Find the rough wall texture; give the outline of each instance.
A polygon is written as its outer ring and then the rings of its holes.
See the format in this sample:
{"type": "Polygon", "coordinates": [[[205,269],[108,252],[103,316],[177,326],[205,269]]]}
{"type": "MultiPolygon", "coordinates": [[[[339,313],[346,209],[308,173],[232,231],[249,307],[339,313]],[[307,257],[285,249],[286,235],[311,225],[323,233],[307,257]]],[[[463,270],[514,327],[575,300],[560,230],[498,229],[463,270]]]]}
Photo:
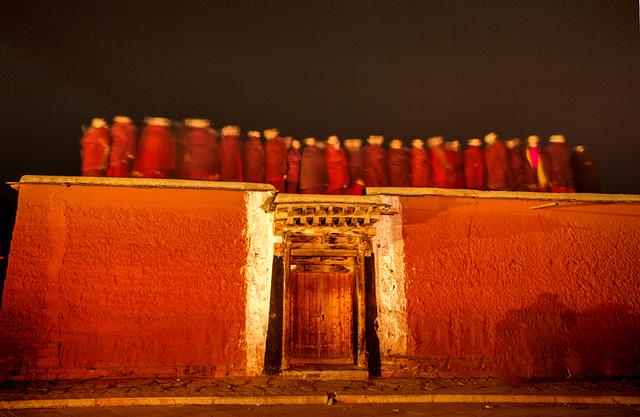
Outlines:
{"type": "Polygon", "coordinates": [[[246,212],[243,192],[204,190],[155,189],[121,187],[35,185],[23,184],[20,189],[18,210],[0,319],[0,378],[71,378],[173,375],[219,375],[243,373],[246,365],[245,338],[245,279],[242,271],[246,258],[246,212]]]}
{"type": "Polygon", "coordinates": [[[562,203],[558,206],[531,210],[545,202],[435,197],[402,197],[409,340],[405,373],[435,376],[500,376],[515,380],[521,377],[600,376],[640,375],[640,204],[562,203]]]}

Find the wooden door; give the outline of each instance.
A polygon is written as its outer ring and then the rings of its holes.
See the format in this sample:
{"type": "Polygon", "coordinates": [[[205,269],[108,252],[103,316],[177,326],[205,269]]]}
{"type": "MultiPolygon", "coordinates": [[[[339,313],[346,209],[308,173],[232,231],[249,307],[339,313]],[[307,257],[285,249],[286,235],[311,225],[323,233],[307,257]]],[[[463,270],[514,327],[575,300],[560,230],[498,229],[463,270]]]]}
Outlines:
{"type": "Polygon", "coordinates": [[[354,358],[354,277],[352,272],[304,272],[293,269],[290,273],[291,314],[289,316],[290,345],[288,349],[290,365],[319,364],[354,364],[354,358]]]}

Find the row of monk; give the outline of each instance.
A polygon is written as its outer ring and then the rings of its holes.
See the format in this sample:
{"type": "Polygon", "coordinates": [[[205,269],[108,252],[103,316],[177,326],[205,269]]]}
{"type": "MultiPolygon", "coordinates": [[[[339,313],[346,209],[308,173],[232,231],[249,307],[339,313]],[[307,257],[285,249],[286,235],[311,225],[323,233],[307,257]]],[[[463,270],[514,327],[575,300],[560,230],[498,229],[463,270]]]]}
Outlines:
{"type": "Polygon", "coordinates": [[[129,117],[117,116],[110,128],[104,119],[94,118],[81,139],[82,175],[99,176],[165,178],[270,183],[280,192],[299,193],[362,194],[364,187],[433,187],[496,190],[572,192],[600,192],[597,170],[591,156],[580,144],[570,151],[562,135],[551,135],[548,145],[543,147],[537,135],[528,136],[525,148],[520,147],[519,139],[500,140],[494,132],[484,135],[484,142],[478,138],[469,139],[464,152],[458,140],[445,142],[441,136],[430,137],[426,143],[421,139],[413,139],[408,150],[400,139],[392,139],[387,147],[383,146],[384,136],[370,135],[364,148],[360,139],[345,139],[342,143],[337,136],[329,136],[325,143],[310,137],[301,141],[288,137],[282,137],[277,129],[247,132],[244,139],[238,126],[224,126],[218,134],[206,119],[185,119],[183,124],[165,118],[151,117],[145,119],[145,124],[138,142],[136,126],[129,117]]]}

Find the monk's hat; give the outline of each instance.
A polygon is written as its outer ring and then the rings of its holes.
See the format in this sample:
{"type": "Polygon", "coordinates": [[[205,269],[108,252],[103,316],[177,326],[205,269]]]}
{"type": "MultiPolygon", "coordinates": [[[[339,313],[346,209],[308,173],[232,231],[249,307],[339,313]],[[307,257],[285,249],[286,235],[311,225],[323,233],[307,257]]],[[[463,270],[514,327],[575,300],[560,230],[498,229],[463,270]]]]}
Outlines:
{"type": "Polygon", "coordinates": [[[419,148],[424,146],[424,140],[421,138],[416,138],[412,139],[411,143],[413,147],[419,148]]]}
{"type": "Polygon", "coordinates": [[[573,148],[575,152],[580,152],[580,153],[585,151],[585,146],[581,144],[577,144],[579,145],[574,146],[574,148],[573,148]]]}
{"type": "Polygon", "coordinates": [[[477,138],[472,138],[467,141],[467,143],[469,146],[473,146],[477,147],[481,146],[482,142],[481,139],[477,138]]]}
{"type": "Polygon", "coordinates": [[[113,122],[115,123],[119,123],[128,124],[132,123],[132,119],[130,117],[126,116],[118,115],[113,118],[113,122]]]}
{"type": "Polygon", "coordinates": [[[240,129],[238,126],[234,125],[227,125],[222,128],[221,133],[222,136],[239,136],[240,134],[240,129]]]}
{"type": "Polygon", "coordinates": [[[308,137],[304,139],[304,143],[307,145],[315,145],[316,143],[317,142],[315,137],[308,137]]]}
{"type": "Polygon", "coordinates": [[[208,128],[210,125],[210,120],[206,119],[192,118],[185,118],[184,121],[185,126],[192,128],[208,128]]]}
{"type": "Polygon", "coordinates": [[[530,145],[532,141],[536,143],[534,144],[538,144],[540,139],[538,135],[529,135],[527,138],[527,143],[530,145]]]}
{"type": "Polygon", "coordinates": [[[146,117],[145,116],[144,121],[147,125],[153,126],[168,127],[172,124],[168,118],[160,117],[146,117]]]}
{"type": "Polygon", "coordinates": [[[327,142],[328,144],[332,144],[339,143],[339,139],[338,136],[334,135],[330,135],[329,137],[328,135],[327,142]]]}
{"type": "Polygon", "coordinates": [[[565,143],[565,139],[564,135],[556,134],[555,135],[551,135],[549,138],[549,142],[552,143],[565,143]]]}
{"type": "Polygon", "coordinates": [[[248,131],[247,134],[248,137],[260,138],[261,136],[261,132],[259,131],[251,130],[253,131],[248,131]]]}
{"type": "Polygon", "coordinates": [[[370,143],[381,144],[384,142],[384,136],[380,135],[370,135],[367,141],[370,143]]]}
{"type": "Polygon", "coordinates": [[[429,137],[427,143],[428,141],[429,146],[438,146],[440,145],[444,142],[444,138],[441,136],[431,136],[433,137],[429,137]]]}
{"type": "Polygon", "coordinates": [[[354,149],[360,148],[362,144],[362,140],[358,138],[348,138],[350,139],[345,139],[343,142],[345,146],[345,147],[350,148],[356,148],[354,149]]]}
{"type": "Polygon", "coordinates": [[[263,134],[266,139],[272,139],[276,138],[279,134],[280,133],[278,129],[276,128],[271,128],[263,131],[263,134]]]}
{"type": "Polygon", "coordinates": [[[101,118],[93,118],[91,122],[91,127],[96,129],[106,127],[107,125],[107,123],[105,119],[101,118]]]}

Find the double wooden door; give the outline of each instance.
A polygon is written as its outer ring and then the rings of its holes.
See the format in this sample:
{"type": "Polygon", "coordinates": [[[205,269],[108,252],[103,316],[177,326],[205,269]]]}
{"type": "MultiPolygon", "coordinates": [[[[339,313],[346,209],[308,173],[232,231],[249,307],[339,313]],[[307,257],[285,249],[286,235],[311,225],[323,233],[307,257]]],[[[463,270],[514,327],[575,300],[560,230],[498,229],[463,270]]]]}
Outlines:
{"type": "Polygon", "coordinates": [[[354,364],[354,326],[355,282],[353,272],[307,272],[291,269],[289,281],[290,285],[289,292],[291,311],[288,318],[290,331],[288,351],[289,363],[293,366],[320,364],[354,364]]]}

